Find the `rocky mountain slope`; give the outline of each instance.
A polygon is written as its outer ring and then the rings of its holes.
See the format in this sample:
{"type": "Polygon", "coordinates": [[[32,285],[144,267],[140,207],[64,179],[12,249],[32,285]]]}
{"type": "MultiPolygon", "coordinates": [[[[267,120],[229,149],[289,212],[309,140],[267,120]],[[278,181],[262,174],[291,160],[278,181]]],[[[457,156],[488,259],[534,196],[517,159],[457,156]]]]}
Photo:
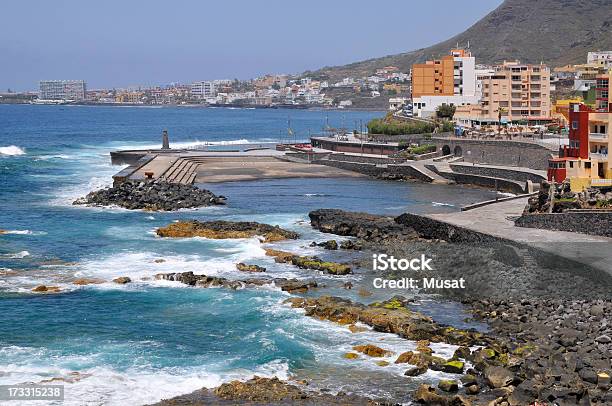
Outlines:
{"type": "Polygon", "coordinates": [[[504,60],[519,59],[524,62],[535,63],[542,61],[554,67],[572,63],[586,62],[586,52],[593,50],[612,50],[612,0],[505,0],[499,7],[484,17],[467,30],[445,41],[429,47],[400,54],[371,59],[342,66],[328,67],[312,72],[306,72],[307,75],[335,79],[352,76],[359,77],[372,73],[378,68],[389,65],[398,66],[404,71],[408,71],[412,64],[446,54],[450,48],[455,47],[457,43],[464,45],[469,41],[471,50],[477,59],[477,63],[496,63],[504,60]]]}

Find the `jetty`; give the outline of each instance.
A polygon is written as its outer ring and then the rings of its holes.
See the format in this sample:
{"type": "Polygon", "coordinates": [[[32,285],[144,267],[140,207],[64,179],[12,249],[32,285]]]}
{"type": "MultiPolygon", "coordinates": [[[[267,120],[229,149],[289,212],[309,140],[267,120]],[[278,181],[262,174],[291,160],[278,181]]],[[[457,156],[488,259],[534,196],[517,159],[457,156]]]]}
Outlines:
{"type": "Polygon", "coordinates": [[[206,146],[202,149],[171,149],[164,136],[163,148],[138,150],[123,150],[110,152],[112,165],[128,165],[112,177],[115,185],[128,180],[161,180],[172,183],[189,184],[215,183],[233,181],[292,178],[316,178],[361,177],[365,175],[356,172],[322,165],[312,165],[306,160],[296,158],[290,146],[285,146],[274,143],[263,143],[223,146],[223,149],[215,146],[206,146]]]}

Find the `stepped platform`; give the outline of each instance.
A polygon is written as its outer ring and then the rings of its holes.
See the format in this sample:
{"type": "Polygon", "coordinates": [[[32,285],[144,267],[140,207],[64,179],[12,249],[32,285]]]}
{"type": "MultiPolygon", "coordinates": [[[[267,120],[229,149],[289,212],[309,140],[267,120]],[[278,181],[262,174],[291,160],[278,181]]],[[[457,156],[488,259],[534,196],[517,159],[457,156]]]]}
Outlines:
{"type": "Polygon", "coordinates": [[[111,153],[113,164],[129,165],[113,177],[116,184],[126,180],[138,180],[151,179],[183,184],[206,183],[212,183],[266,179],[297,178],[315,178],[358,177],[364,175],[345,170],[317,165],[310,165],[307,160],[289,159],[291,153],[284,151],[279,151],[274,148],[257,147],[229,150],[208,151],[202,150],[140,150],[118,151],[111,153]]]}

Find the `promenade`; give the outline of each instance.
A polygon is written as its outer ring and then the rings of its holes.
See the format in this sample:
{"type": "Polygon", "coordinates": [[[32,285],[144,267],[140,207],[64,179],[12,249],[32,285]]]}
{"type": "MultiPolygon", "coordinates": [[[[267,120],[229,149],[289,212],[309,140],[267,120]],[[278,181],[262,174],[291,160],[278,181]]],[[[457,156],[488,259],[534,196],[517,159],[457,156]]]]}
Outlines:
{"type": "Polygon", "coordinates": [[[527,202],[527,198],[523,198],[491,204],[467,211],[439,214],[431,214],[427,217],[496,237],[528,245],[564,258],[588,265],[606,272],[612,276],[612,239],[604,237],[577,233],[518,227],[514,225],[513,219],[520,216],[527,202]]]}

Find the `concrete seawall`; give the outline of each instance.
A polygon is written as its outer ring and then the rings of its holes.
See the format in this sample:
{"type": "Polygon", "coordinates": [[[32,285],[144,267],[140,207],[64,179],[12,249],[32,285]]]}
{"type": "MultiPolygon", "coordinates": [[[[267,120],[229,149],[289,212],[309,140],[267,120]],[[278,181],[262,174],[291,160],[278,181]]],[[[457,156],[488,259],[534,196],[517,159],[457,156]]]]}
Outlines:
{"type": "Polygon", "coordinates": [[[546,170],[548,163],[548,158],[557,152],[554,148],[547,147],[533,142],[498,140],[479,140],[455,137],[443,138],[445,137],[434,137],[431,142],[436,144],[439,150],[440,148],[443,155],[450,154],[463,157],[466,162],[471,162],[495,165],[525,167],[540,170],[546,170]]]}
{"type": "Polygon", "coordinates": [[[432,182],[433,178],[413,167],[409,165],[396,165],[392,164],[384,165],[380,165],[369,163],[365,163],[342,161],[323,159],[315,162],[319,164],[356,172],[364,174],[369,176],[378,177],[384,174],[401,175],[413,179],[420,180],[426,182],[432,182]]]}

